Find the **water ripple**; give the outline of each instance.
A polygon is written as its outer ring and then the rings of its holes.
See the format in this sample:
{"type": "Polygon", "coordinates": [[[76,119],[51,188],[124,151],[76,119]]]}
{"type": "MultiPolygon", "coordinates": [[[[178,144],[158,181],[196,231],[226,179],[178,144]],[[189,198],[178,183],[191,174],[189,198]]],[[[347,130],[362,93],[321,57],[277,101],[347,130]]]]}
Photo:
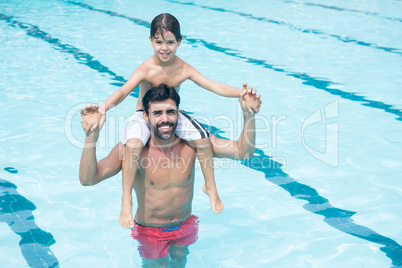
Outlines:
{"type": "Polygon", "coordinates": [[[105,73],[110,75],[114,81],[118,81],[119,83],[113,85],[123,85],[126,81],[122,76],[118,76],[112,71],[97,60],[92,56],[69,44],[65,44],[59,39],[54,37],[50,34],[42,30],[37,26],[27,23],[16,20],[13,16],[8,16],[0,13],[0,20],[7,22],[10,26],[14,27],[18,27],[24,30],[28,36],[34,37],[42,40],[52,45],[54,49],[66,54],[72,55],[78,62],[87,66],[92,69],[97,71],[101,73],[105,73]]]}
{"type": "Polygon", "coordinates": [[[286,3],[289,3],[296,4],[319,7],[332,10],[344,12],[350,12],[367,15],[368,16],[372,16],[388,20],[402,22],[402,19],[400,18],[394,18],[383,16],[378,13],[374,12],[364,11],[352,9],[342,8],[334,6],[330,6],[322,4],[313,3],[305,2],[299,2],[288,0],[283,1],[286,3]]]}
{"type": "MultiPolygon", "coordinates": [[[[36,209],[36,207],[33,203],[17,192],[17,186],[6,180],[0,178],[0,201],[1,205],[0,210],[0,222],[4,222],[9,226],[12,231],[21,237],[19,244],[21,252],[27,263],[31,267],[59,267],[59,261],[50,249],[50,246],[56,242],[52,234],[44,231],[37,226],[32,211],[36,209]]],[[[11,169],[16,170],[12,168],[6,168],[11,169]]]]}
{"type": "Polygon", "coordinates": [[[402,266],[402,246],[392,239],[377,233],[370,228],[354,223],[352,217],[356,212],[346,210],[335,207],[331,205],[328,199],[322,196],[313,188],[307,185],[298,182],[292,178],[281,169],[281,164],[273,160],[268,156],[264,154],[263,150],[256,149],[256,155],[249,159],[242,161],[242,164],[257,171],[264,173],[265,179],[287,191],[293,198],[300,199],[308,202],[303,206],[306,210],[316,214],[324,216],[323,221],[332,227],[347,234],[372,242],[383,246],[379,249],[385,253],[387,257],[391,259],[394,266],[402,266]]]}
{"type": "MultiPolygon", "coordinates": [[[[267,180],[277,185],[291,194],[294,198],[306,200],[308,203],[304,205],[305,209],[313,213],[322,215],[325,217],[324,221],[331,226],[341,231],[368,241],[374,242],[383,245],[381,249],[392,261],[394,265],[402,265],[402,248],[398,243],[391,239],[383,236],[366,227],[355,224],[351,218],[356,212],[349,211],[333,207],[326,198],[320,196],[314,188],[297,182],[281,170],[281,164],[274,161],[264,154],[262,150],[256,149],[256,154],[253,158],[243,161],[242,164],[253,169],[264,173],[267,180]]],[[[352,93],[344,92],[327,88],[331,84],[335,84],[325,80],[320,80],[303,73],[293,73],[269,64],[262,60],[254,59],[240,56],[238,52],[227,48],[223,48],[216,45],[200,39],[195,39],[186,37],[187,42],[195,44],[199,43],[212,50],[221,52],[227,55],[243,59],[247,62],[259,65],[276,71],[283,72],[290,76],[303,80],[305,84],[321,89],[350,100],[366,102],[363,104],[371,107],[384,109],[385,111],[394,113],[401,117],[396,120],[401,120],[402,113],[400,110],[390,109],[390,105],[385,109],[382,107],[376,107],[377,104],[386,105],[379,102],[367,100],[363,97],[358,96],[352,93]]],[[[117,75],[99,62],[94,60],[92,56],[70,45],[62,43],[60,40],[41,30],[36,26],[13,19],[13,17],[0,14],[0,20],[6,21],[11,26],[15,27],[17,26],[26,31],[27,35],[41,39],[51,44],[62,52],[73,55],[77,60],[91,68],[100,72],[107,73],[112,76],[112,79],[121,82],[127,81],[122,77],[117,75]]],[[[140,20],[131,20],[144,26],[149,27],[147,23],[144,23],[140,20]]],[[[117,15],[123,18],[127,16],[121,16],[113,12],[106,13],[113,16],[117,15]]],[[[82,4],[82,6],[87,8],[87,5],[82,4]]]]}
{"type": "MultiPolygon", "coordinates": [[[[299,32],[318,35],[322,36],[326,38],[330,37],[335,39],[344,43],[352,43],[358,45],[372,48],[380,50],[391,53],[402,55],[402,53],[399,48],[395,48],[380,46],[376,44],[358,40],[350,37],[344,37],[340,35],[332,34],[328,34],[320,30],[311,28],[305,28],[299,27],[283,21],[274,20],[263,17],[255,17],[254,15],[246,13],[231,10],[220,8],[216,8],[208,6],[198,4],[190,2],[182,2],[174,0],[165,0],[172,3],[184,5],[194,6],[202,8],[220,12],[236,14],[246,18],[255,20],[274,24],[287,27],[291,29],[299,32]]],[[[284,1],[287,2],[292,2],[290,1],[284,1]]],[[[317,4],[316,4],[318,6],[322,6],[317,4]]]]}
{"type": "MultiPolygon", "coordinates": [[[[183,41],[194,46],[200,44],[208,49],[225,54],[225,55],[237,58],[249,63],[260,66],[264,68],[279,72],[303,81],[303,84],[314,87],[318,89],[323,90],[333,95],[352,101],[360,102],[362,105],[381,110],[399,116],[395,119],[402,122],[402,110],[396,109],[391,105],[379,101],[367,99],[366,97],[357,95],[357,94],[333,88],[332,85],[339,84],[324,78],[319,79],[302,72],[293,72],[273,65],[268,63],[264,60],[256,59],[243,56],[237,50],[221,47],[214,43],[209,42],[202,39],[193,38],[183,35],[183,41]]],[[[145,23],[143,20],[135,18],[131,18],[112,11],[98,9],[89,5],[78,2],[71,1],[67,1],[67,3],[73,4],[90,10],[104,13],[112,16],[116,16],[121,18],[128,19],[138,25],[144,26],[148,28],[150,27],[150,23],[145,23]]],[[[139,96],[137,92],[135,96],[139,96]]]]}

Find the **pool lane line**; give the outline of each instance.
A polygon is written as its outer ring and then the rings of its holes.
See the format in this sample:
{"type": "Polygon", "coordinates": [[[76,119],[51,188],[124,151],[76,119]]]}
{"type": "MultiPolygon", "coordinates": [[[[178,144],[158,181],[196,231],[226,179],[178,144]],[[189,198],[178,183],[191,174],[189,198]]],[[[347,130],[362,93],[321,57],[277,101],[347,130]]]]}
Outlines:
{"type": "MultiPolygon", "coordinates": [[[[272,157],[266,155],[263,150],[256,148],[255,153],[251,158],[242,160],[232,160],[238,161],[243,165],[258,172],[262,172],[266,180],[278,186],[289,193],[294,198],[307,201],[303,206],[304,209],[315,214],[324,216],[323,221],[330,226],[340,231],[358,238],[381,245],[380,250],[385,253],[388,258],[391,259],[393,265],[400,267],[402,264],[402,246],[392,239],[382,235],[367,227],[354,223],[352,218],[357,212],[342,209],[332,206],[328,199],[322,196],[313,188],[307,185],[298,182],[287,174],[282,169],[282,164],[273,160],[272,157]]],[[[223,131],[213,126],[202,124],[212,134],[219,138],[228,139],[220,135],[223,131]]]]}
{"type": "MultiPolygon", "coordinates": [[[[337,229],[360,238],[370,241],[374,241],[385,246],[383,252],[388,252],[387,256],[393,253],[398,255],[400,251],[400,245],[391,239],[377,234],[372,230],[362,226],[354,224],[352,220],[349,220],[345,223],[340,223],[339,214],[341,210],[341,215],[350,215],[352,214],[340,209],[331,207],[330,210],[315,209],[314,213],[324,215],[328,220],[326,222],[337,229]],[[352,229],[352,227],[356,227],[371,231],[374,237],[371,236],[367,237],[352,229]],[[332,217],[332,216],[336,210],[338,217],[332,217]],[[330,220],[335,218],[335,223],[330,220]],[[327,214],[328,211],[332,211],[331,214],[327,214]]],[[[85,59],[93,59],[90,55],[85,53],[70,45],[61,43],[59,39],[50,37],[52,36],[42,31],[36,26],[26,23],[22,23],[11,18],[14,18],[0,13],[0,20],[5,20],[13,27],[17,26],[23,29],[25,29],[28,35],[37,38],[42,39],[51,44],[55,45],[55,48],[61,48],[61,51],[65,53],[74,55],[77,60],[82,61],[82,57],[78,55],[86,55],[85,59]]],[[[281,183],[275,183],[289,192],[293,197],[300,199],[305,199],[309,196],[305,194],[312,190],[316,192],[314,189],[306,185],[293,182],[297,187],[282,187],[287,184],[281,183]],[[303,196],[294,193],[294,189],[303,189],[304,193],[303,196]]],[[[251,163],[243,161],[242,164],[265,174],[267,180],[273,182],[277,182],[273,179],[278,177],[278,174],[286,174],[280,170],[270,171],[262,164],[261,167],[256,167],[255,156],[249,160],[251,163]]],[[[95,70],[104,72],[109,69],[99,63],[95,65],[86,65],[95,70]]],[[[318,195],[309,195],[313,198],[307,200],[311,204],[317,204],[318,200],[323,199],[318,195]]],[[[262,156],[261,163],[264,163],[270,157],[264,155],[262,150],[256,149],[256,151],[259,155],[258,157],[262,156]]],[[[390,257],[393,262],[397,262],[394,257],[390,257]]],[[[218,136],[218,132],[214,131],[213,133],[218,136]]],[[[111,71],[105,73],[115,74],[111,71]]],[[[125,78],[120,77],[118,81],[125,78]]],[[[121,76],[114,75],[114,78],[121,76]]],[[[205,126],[210,129],[214,127],[211,127],[205,126]]],[[[86,61],[82,62],[85,64],[86,61]]]]}
{"type": "MultiPolygon", "coordinates": [[[[264,60],[255,59],[242,56],[235,50],[218,46],[216,44],[208,42],[204,40],[183,36],[183,41],[195,46],[199,44],[213,51],[222,53],[226,55],[244,60],[246,62],[290,76],[303,81],[302,83],[325,91],[333,95],[352,101],[360,102],[362,105],[381,110],[399,116],[395,119],[402,122],[402,110],[395,109],[392,105],[386,104],[382,102],[371,100],[353,93],[342,91],[338,89],[330,88],[334,83],[324,79],[315,78],[307,74],[291,72],[268,63],[264,60]]],[[[62,43],[60,39],[52,37],[50,34],[43,31],[37,26],[19,21],[15,20],[13,16],[8,16],[0,13],[0,20],[6,21],[10,26],[15,27],[17,26],[25,30],[27,35],[40,39],[52,45],[54,49],[68,55],[72,55],[78,62],[87,66],[101,73],[109,74],[115,82],[109,84],[120,87],[127,81],[123,77],[117,75],[107,67],[90,55],[71,45],[62,43]]],[[[88,9],[94,11],[102,12],[112,16],[117,16],[121,18],[128,19],[138,25],[150,28],[150,24],[139,19],[132,18],[109,11],[94,8],[88,5],[71,1],[66,1],[68,2],[88,9]]],[[[138,97],[139,91],[139,86],[129,94],[134,97],[138,97]]]]}
{"type": "Polygon", "coordinates": [[[30,201],[20,194],[18,193],[16,185],[4,179],[0,178],[0,222],[5,222],[15,234],[21,237],[19,245],[21,252],[29,267],[59,267],[59,262],[57,258],[50,249],[50,246],[56,243],[56,242],[52,234],[40,229],[36,224],[32,211],[36,209],[36,206],[30,201]]]}
{"type": "Polygon", "coordinates": [[[385,253],[388,258],[391,259],[393,265],[398,266],[402,265],[402,246],[392,239],[377,233],[371,229],[362,225],[356,224],[352,218],[357,212],[350,211],[338,208],[331,205],[328,199],[322,196],[313,188],[307,185],[298,182],[287,174],[281,169],[281,164],[273,160],[262,151],[256,148],[256,153],[251,159],[242,160],[242,164],[257,171],[264,173],[266,180],[280,187],[286,191],[294,198],[307,201],[303,206],[304,209],[315,214],[324,216],[323,221],[332,227],[340,231],[358,238],[381,245],[380,250],[385,253]]]}
{"type": "Polygon", "coordinates": [[[402,18],[395,18],[383,16],[378,13],[374,12],[357,10],[353,9],[343,8],[334,6],[330,6],[322,4],[305,2],[300,2],[289,0],[284,0],[283,2],[287,3],[303,5],[318,7],[319,7],[336,11],[356,13],[380,18],[392,21],[402,22],[402,18]]]}
{"type": "MultiPolygon", "coordinates": [[[[352,101],[359,102],[363,105],[369,107],[382,110],[384,111],[399,116],[395,119],[402,122],[402,110],[396,109],[391,105],[379,101],[371,100],[357,94],[340,90],[338,89],[331,88],[331,85],[339,84],[325,79],[321,79],[315,78],[305,73],[292,72],[282,68],[280,68],[268,63],[264,60],[255,59],[243,56],[237,50],[221,47],[213,43],[200,39],[188,37],[184,35],[182,41],[194,46],[200,44],[213,51],[222,53],[228,56],[234,57],[255,65],[278,72],[283,73],[294,78],[302,80],[303,84],[314,87],[336,96],[352,101]]],[[[144,26],[150,29],[150,23],[144,23],[144,20],[133,18],[110,11],[96,8],[92,6],[78,2],[68,0],[65,2],[85,8],[89,10],[103,13],[111,16],[115,16],[129,20],[140,26],[144,26]]]]}
{"type": "Polygon", "coordinates": [[[263,17],[255,17],[254,15],[246,13],[225,9],[221,8],[217,8],[198,4],[191,2],[182,2],[174,0],[164,0],[172,3],[203,8],[218,12],[229,13],[235,14],[246,18],[264,22],[275,24],[281,26],[285,26],[292,30],[297,31],[302,33],[318,35],[324,38],[333,38],[344,43],[350,43],[355,44],[361,46],[368,47],[387,52],[400,55],[402,56],[402,52],[401,49],[388,47],[380,46],[376,44],[358,40],[348,37],[343,37],[339,35],[332,34],[328,34],[317,29],[307,28],[302,28],[283,21],[279,21],[270,19],[263,17]]]}
{"type": "MultiPolygon", "coordinates": [[[[42,30],[37,26],[27,23],[16,20],[13,16],[9,16],[0,13],[0,21],[4,21],[13,27],[19,27],[25,31],[27,35],[44,41],[52,45],[54,49],[64,54],[71,55],[80,63],[85,65],[90,68],[97,71],[102,74],[106,74],[110,75],[112,80],[116,81],[109,84],[121,87],[126,81],[122,76],[119,76],[89,54],[84,52],[77,48],[69,44],[64,43],[59,39],[54,37],[50,34],[42,30]]],[[[133,93],[135,97],[135,93],[133,93]]],[[[137,94],[138,97],[138,91],[137,94]]]]}

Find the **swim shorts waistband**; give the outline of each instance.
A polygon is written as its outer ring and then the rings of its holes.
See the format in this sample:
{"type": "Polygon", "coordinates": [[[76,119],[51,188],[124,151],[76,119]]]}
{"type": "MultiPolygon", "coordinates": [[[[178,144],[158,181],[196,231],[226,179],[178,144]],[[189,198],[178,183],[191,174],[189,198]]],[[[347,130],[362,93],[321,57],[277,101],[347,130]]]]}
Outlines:
{"type": "Polygon", "coordinates": [[[195,217],[192,215],[187,218],[183,220],[179,221],[172,222],[170,223],[145,223],[140,221],[134,220],[135,224],[139,225],[137,226],[145,227],[162,228],[170,228],[175,227],[186,221],[191,217],[195,217]]]}

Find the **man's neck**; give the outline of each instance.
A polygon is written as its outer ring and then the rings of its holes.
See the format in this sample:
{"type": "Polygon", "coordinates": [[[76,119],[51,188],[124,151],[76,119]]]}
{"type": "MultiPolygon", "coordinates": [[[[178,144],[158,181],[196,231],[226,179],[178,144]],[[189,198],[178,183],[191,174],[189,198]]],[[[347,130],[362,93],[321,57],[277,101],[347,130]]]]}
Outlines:
{"type": "Polygon", "coordinates": [[[178,143],[180,140],[180,138],[174,134],[169,140],[165,140],[158,137],[154,135],[151,135],[151,137],[149,141],[149,147],[152,148],[158,149],[163,151],[167,151],[172,149],[174,145],[178,143]]]}

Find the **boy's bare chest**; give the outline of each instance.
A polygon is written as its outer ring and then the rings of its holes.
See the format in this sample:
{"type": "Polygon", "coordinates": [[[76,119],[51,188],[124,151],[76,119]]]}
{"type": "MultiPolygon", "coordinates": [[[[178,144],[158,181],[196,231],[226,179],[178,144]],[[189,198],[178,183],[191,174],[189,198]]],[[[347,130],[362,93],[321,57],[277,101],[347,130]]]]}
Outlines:
{"type": "Polygon", "coordinates": [[[186,80],[186,78],[185,74],[181,71],[177,69],[168,69],[156,68],[154,69],[148,73],[147,79],[146,79],[149,84],[154,87],[159,85],[163,83],[171,87],[175,87],[175,88],[179,87],[184,80],[186,80]]]}

